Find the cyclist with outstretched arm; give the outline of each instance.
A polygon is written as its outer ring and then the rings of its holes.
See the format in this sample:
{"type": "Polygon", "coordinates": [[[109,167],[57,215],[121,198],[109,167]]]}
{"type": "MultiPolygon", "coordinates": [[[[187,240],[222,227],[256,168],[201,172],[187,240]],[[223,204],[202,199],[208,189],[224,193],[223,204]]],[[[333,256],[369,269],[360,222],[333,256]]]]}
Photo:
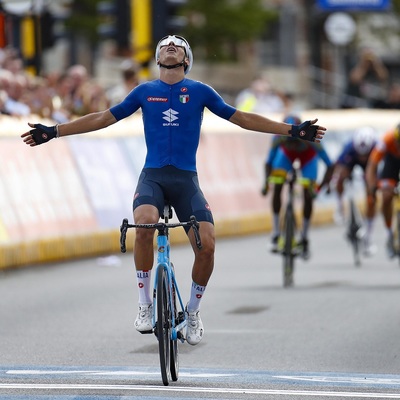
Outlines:
{"type": "MultiPolygon", "coordinates": [[[[315,125],[317,119],[297,125],[288,124],[271,120],[260,115],[240,111],[227,104],[215,90],[206,84],[186,78],[193,65],[193,54],[188,42],[180,36],[173,35],[164,37],[156,46],[155,59],[159,68],[159,79],[142,83],[132,90],[121,103],[105,111],[89,114],[69,122],[49,127],[39,124],[29,124],[32,129],[21,136],[27,145],[34,146],[47,142],[54,138],[94,131],[105,128],[129,116],[141,108],[142,112],[147,152],[144,166],[138,182],[133,201],[133,210],[135,223],[156,223],[159,219],[166,200],[172,205],[179,220],[184,221],[194,215],[200,224],[200,231],[203,245],[200,251],[196,246],[194,236],[191,228],[187,233],[194,252],[194,262],[192,270],[192,284],[189,302],[186,307],[188,322],[186,337],[188,343],[194,345],[200,342],[203,336],[204,330],[199,311],[201,301],[214,266],[215,236],[213,216],[210,208],[200,188],[196,170],[196,157],[204,108],[208,108],[213,113],[247,130],[297,137],[306,140],[320,142],[327,128],[315,125]]],[[[154,232],[139,228],[135,236],[134,253],[134,262],[136,267],[139,298],[139,312],[135,322],[136,329],[141,332],[150,331],[152,324],[151,317],[152,313],[151,274],[154,258],[153,242],[154,232]]]]}

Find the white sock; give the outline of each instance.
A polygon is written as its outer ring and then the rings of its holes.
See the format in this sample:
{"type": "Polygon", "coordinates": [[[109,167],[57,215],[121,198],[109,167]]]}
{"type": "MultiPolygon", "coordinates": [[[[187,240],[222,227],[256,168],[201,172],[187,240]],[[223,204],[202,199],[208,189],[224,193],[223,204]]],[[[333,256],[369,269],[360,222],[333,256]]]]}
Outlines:
{"type": "Polygon", "coordinates": [[[192,312],[196,311],[200,309],[200,303],[203,295],[206,288],[206,286],[202,286],[197,284],[194,282],[192,282],[191,292],[190,297],[190,299],[187,305],[187,308],[188,312],[192,312]]]}
{"type": "Polygon", "coordinates": [[[150,294],[151,280],[151,270],[137,270],[137,280],[138,288],[139,300],[139,304],[150,304],[152,303],[152,299],[150,294]]]}

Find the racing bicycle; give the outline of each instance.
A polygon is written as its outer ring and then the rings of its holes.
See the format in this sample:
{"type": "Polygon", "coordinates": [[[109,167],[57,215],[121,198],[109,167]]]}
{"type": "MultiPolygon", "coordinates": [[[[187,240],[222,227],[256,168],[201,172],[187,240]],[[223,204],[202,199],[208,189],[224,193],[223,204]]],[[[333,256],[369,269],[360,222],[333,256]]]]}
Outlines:
{"type": "Polygon", "coordinates": [[[288,187],[288,192],[287,201],[284,214],[282,220],[282,227],[281,231],[282,233],[278,240],[278,253],[283,254],[283,286],[288,287],[293,286],[294,282],[293,276],[294,274],[294,259],[300,254],[301,250],[297,244],[296,239],[296,233],[297,225],[294,206],[294,188],[297,177],[296,169],[295,168],[288,172],[286,179],[279,177],[270,177],[269,182],[276,184],[282,184],[286,182],[288,187]]]}
{"type": "Polygon", "coordinates": [[[362,242],[365,234],[365,230],[363,224],[363,219],[359,209],[356,203],[354,195],[354,189],[352,177],[349,177],[347,181],[347,190],[349,205],[349,214],[347,224],[346,233],[346,237],[350,244],[352,248],[353,257],[354,263],[357,267],[361,266],[361,254],[362,242]]]}
{"type": "Polygon", "coordinates": [[[154,333],[158,341],[159,357],[162,381],[165,386],[169,385],[170,380],[177,381],[179,376],[179,354],[178,341],[182,343],[185,341],[184,331],[187,325],[187,321],[185,313],[184,306],[179,290],[175,275],[174,266],[170,259],[169,228],[184,227],[192,228],[195,236],[196,245],[200,250],[202,246],[199,231],[199,224],[193,215],[188,222],[168,223],[172,216],[172,209],[169,205],[165,205],[162,217],[165,221],[151,224],[129,224],[127,218],[123,219],[120,229],[120,242],[121,252],[126,253],[126,236],[128,228],[147,229],[157,229],[157,264],[155,268],[155,275],[153,295],[153,311],[152,320],[153,330],[148,333],[154,333]]]}
{"type": "Polygon", "coordinates": [[[394,243],[395,255],[398,259],[399,265],[400,263],[400,180],[395,187],[394,190],[393,204],[394,224],[394,243]]]}

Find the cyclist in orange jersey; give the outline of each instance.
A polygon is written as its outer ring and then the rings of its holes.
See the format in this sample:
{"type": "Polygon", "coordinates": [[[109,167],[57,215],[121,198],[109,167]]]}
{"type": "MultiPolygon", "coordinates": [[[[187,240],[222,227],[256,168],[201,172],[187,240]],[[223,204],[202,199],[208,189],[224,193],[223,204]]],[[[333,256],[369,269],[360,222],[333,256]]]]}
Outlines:
{"type": "Polygon", "coordinates": [[[394,240],[392,226],[394,189],[399,181],[400,163],[400,123],[395,128],[385,133],[381,139],[377,143],[370,155],[366,170],[366,178],[368,193],[370,201],[375,201],[376,191],[378,188],[381,192],[382,198],[382,206],[381,210],[387,231],[387,237],[386,248],[389,258],[395,257],[394,240]],[[378,166],[382,161],[382,168],[378,171],[378,166]]]}

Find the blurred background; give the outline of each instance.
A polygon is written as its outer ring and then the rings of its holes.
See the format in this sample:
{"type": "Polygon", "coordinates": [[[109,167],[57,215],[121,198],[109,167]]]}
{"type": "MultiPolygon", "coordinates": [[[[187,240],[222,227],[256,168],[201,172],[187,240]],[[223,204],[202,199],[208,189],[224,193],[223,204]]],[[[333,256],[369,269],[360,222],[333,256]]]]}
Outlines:
{"type": "MultiPolygon", "coordinates": [[[[62,123],[80,115],[105,109],[119,102],[140,82],[159,77],[154,58],[155,47],[160,38],[171,33],[187,37],[194,53],[194,64],[189,77],[212,85],[229,103],[241,109],[260,113],[278,120],[288,113],[298,113],[303,120],[318,117],[321,125],[327,126],[329,132],[324,140],[328,152],[334,161],[343,144],[358,127],[366,125],[375,128],[378,135],[397,125],[400,106],[400,0],[77,0],[0,0],[0,268],[88,255],[117,252],[120,220],[131,215],[132,196],[146,154],[140,112],[102,132],[76,137],[70,137],[32,150],[22,143],[20,135],[28,129],[27,122],[62,123]]],[[[202,141],[198,155],[198,170],[204,192],[213,209],[219,235],[270,230],[270,209],[268,201],[260,195],[266,156],[272,136],[246,132],[208,113],[204,119],[202,141]]],[[[317,209],[325,208],[333,200],[322,196],[317,201],[317,209]]],[[[330,222],[332,213],[328,213],[322,220],[330,222]]]]}
{"type": "Polygon", "coordinates": [[[108,88],[120,81],[119,70],[122,60],[129,59],[139,66],[141,80],[154,77],[154,48],[159,39],[169,33],[181,34],[188,39],[194,51],[195,62],[191,78],[205,80],[211,84],[232,104],[240,91],[261,74],[273,83],[273,89],[298,102],[304,108],[320,107],[329,109],[345,107],[375,106],[386,101],[391,87],[400,81],[400,0],[364,1],[294,0],[35,0],[0,0],[0,49],[15,48],[22,57],[24,68],[34,75],[44,76],[67,70],[71,65],[82,64],[101,86],[108,88]],[[367,47],[382,63],[387,71],[385,77],[376,82],[371,78],[366,99],[349,86],[349,75],[367,47]]]}

